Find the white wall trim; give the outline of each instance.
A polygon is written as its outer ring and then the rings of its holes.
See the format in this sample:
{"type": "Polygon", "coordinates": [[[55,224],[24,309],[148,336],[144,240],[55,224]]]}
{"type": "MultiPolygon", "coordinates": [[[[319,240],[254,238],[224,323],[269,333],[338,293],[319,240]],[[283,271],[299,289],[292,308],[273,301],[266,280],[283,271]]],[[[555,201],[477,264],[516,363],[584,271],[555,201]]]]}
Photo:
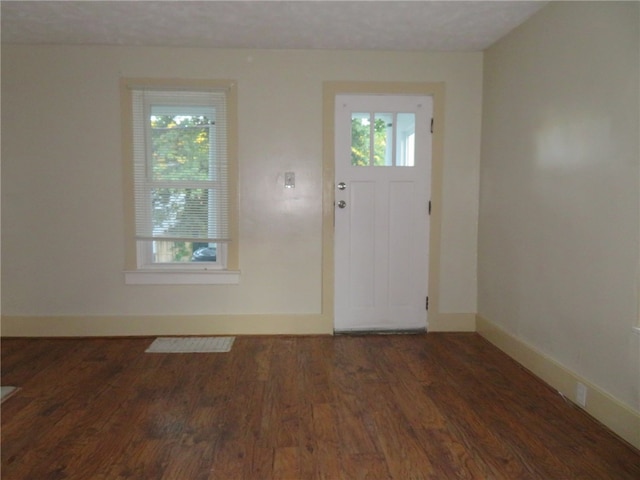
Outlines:
{"type": "Polygon", "coordinates": [[[147,270],[125,271],[124,273],[126,285],[207,285],[240,284],[240,271],[204,270],[169,270],[151,269],[147,270]]]}
{"type": "Polygon", "coordinates": [[[508,333],[492,322],[478,315],[476,322],[478,333],[544,381],[560,392],[568,399],[577,405],[576,394],[576,385],[578,381],[587,387],[587,402],[584,410],[609,428],[618,435],[636,448],[640,449],[640,412],[636,411],[587,380],[522,340],[508,333]]]}
{"type": "MultiPolygon", "coordinates": [[[[2,316],[0,321],[1,337],[89,337],[114,336],[194,335],[333,335],[333,318],[329,314],[264,314],[192,315],[156,315],[144,316],[138,315],[108,316],[2,316]]],[[[475,332],[476,315],[471,313],[441,314],[434,313],[429,316],[428,332],[475,332]]]]}
{"type": "Polygon", "coordinates": [[[476,313],[435,313],[430,311],[428,315],[428,323],[427,332],[476,332],[476,313]]]}
{"type": "Polygon", "coordinates": [[[322,314],[261,314],[235,315],[220,315],[114,316],[2,316],[0,325],[2,337],[94,337],[127,336],[188,335],[333,335],[333,320],[322,314]]]}

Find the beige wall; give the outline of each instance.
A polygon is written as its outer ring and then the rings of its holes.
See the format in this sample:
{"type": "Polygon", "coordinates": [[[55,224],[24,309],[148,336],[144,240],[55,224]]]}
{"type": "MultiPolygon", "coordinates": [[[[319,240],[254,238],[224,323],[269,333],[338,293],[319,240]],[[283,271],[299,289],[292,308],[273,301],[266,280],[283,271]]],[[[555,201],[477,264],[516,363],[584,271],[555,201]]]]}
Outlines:
{"type": "Polygon", "coordinates": [[[185,318],[184,326],[170,320],[173,333],[189,333],[226,315],[263,315],[259,329],[246,322],[246,331],[296,331],[286,322],[304,321],[321,311],[322,259],[322,86],[324,81],[363,81],[446,82],[440,295],[440,312],[472,314],[476,311],[476,235],[479,171],[482,71],[482,53],[437,54],[378,52],[276,51],[95,47],[2,46],[2,51],[2,314],[11,320],[11,334],[19,333],[20,317],[32,319],[25,333],[38,334],[37,318],[71,318],[79,333],[115,333],[102,325],[112,318],[125,333],[145,333],[144,323],[128,328],[139,316],[165,316],[165,320],[185,318]],[[239,98],[240,252],[241,284],[228,286],[126,286],[123,277],[124,248],[119,87],[120,77],[236,78],[239,98]],[[296,172],[296,189],[283,189],[283,172],[296,172]],[[274,320],[281,314],[290,314],[283,323],[274,320]],[[88,317],[86,325],[78,317],[88,317]]]}
{"type": "Polygon", "coordinates": [[[585,2],[554,2],[484,53],[483,123],[479,225],[478,308],[480,316],[564,367],[637,412],[640,408],[640,336],[632,331],[638,320],[639,211],[640,7],[639,3],[585,2]]]}

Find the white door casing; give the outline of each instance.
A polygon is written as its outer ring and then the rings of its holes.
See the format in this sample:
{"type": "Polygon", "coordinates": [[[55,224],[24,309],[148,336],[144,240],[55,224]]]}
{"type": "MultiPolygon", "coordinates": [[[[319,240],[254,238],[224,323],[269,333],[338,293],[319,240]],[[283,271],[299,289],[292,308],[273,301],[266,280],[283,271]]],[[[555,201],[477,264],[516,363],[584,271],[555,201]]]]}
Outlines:
{"type": "MultiPolygon", "coordinates": [[[[334,327],[335,331],[396,331],[425,329],[427,325],[426,299],[428,290],[429,214],[431,158],[431,139],[430,124],[433,112],[432,97],[421,95],[337,95],[335,99],[335,214],[334,257],[335,264],[334,327]],[[388,131],[393,133],[388,135],[386,160],[378,160],[386,166],[365,165],[360,167],[352,164],[352,121],[371,125],[377,119],[384,120],[388,131]],[[411,118],[414,114],[415,137],[412,144],[402,140],[401,119],[411,118]],[[406,153],[400,150],[408,145],[414,149],[413,161],[407,161],[406,153]]],[[[374,140],[369,138],[369,151],[360,156],[371,158],[371,152],[375,151],[374,140]]]]}

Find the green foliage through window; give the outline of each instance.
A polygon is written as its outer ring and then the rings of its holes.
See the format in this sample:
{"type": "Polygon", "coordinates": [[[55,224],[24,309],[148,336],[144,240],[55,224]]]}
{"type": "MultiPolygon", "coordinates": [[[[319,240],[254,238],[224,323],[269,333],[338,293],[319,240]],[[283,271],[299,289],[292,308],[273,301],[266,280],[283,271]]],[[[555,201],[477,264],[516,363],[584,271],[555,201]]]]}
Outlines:
{"type": "MultiPolygon", "coordinates": [[[[369,114],[353,113],[351,123],[351,164],[354,166],[367,166],[371,165],[371,122],[369,114]]],[[[373,166],[384,166],[386,157],[387,147],[387,122],[382,118],[376,118],[373,125],[374,142],[373,161],[373,166]]]]}
{"type": "MultiPolygon", "coordinates": [[[[152,115],[150,119],[152,148],[152,176],[154,181],[158,183],[188,181],[209,181],[213,175],[212,154],[213,122],[209,117],[200,115],[152,115]]],[[[186,228],[193,237],[207,238],[209,228],[210,190],[206,188],[163,187],[152,189],[153,224],[156,231],[170,237],[179,232],[184,232],[186,228]]],[[[192,242],[176,241],[171,244],[172,261],[189,261],[193,252],[192,242]]]]}
{"type": "Polygon", "coordinates": [[[212,145],[211,146],[213,121],[205,116],[152,115],[150,119],[152,140],[152,167],[154,180],[208,180],[210,176],[212,145]]]}

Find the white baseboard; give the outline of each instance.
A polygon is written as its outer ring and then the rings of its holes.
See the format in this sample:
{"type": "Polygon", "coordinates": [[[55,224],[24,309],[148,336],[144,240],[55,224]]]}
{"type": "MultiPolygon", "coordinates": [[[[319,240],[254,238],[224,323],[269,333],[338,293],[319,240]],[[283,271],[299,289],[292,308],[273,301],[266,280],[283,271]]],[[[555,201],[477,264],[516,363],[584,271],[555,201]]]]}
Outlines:
{"type": "MultiPolygon", "coordinates": [[[[67,337],[84,336],[88,337],[111,336],[203,335],[288,335],[333,334],[333,318],[323,314],[254,314],[250,315],[121,316],[2,316],[0,323],[2,337],[67,337]]],[[[429,319],[429,332],[475,332],[475,314],[434,314],[429,319]]]]}
{"type": "Polygon", "coordinates": [[[6,337],[63,337],[138,336],[187,335],[292,335],[333,334],[333,319],[321,314],[266,314],[264,315],[230,315],[146,316],[57,316],[37,317],[1,316],[1,336],[6,337]]]}
{"type": "Polygon", "coordinates": [[[430,313],[428,317],[428,332],[476,332],[476,313],[442,313],[432,314],[430,313]]]}
{"type": "Polygon", "coordinates": [[[573,372],[554,360],[518,338],[506,332],[488,320],[478,315],[476,322],[478,333],[573,402],[579,406],[576,396],[576,386],[578,382],[586,386],[588,400],[584,410],[609,428],[618,435],[636,448],[640,449],[640,413],[621,402],[592,383],[573,372]]]}

